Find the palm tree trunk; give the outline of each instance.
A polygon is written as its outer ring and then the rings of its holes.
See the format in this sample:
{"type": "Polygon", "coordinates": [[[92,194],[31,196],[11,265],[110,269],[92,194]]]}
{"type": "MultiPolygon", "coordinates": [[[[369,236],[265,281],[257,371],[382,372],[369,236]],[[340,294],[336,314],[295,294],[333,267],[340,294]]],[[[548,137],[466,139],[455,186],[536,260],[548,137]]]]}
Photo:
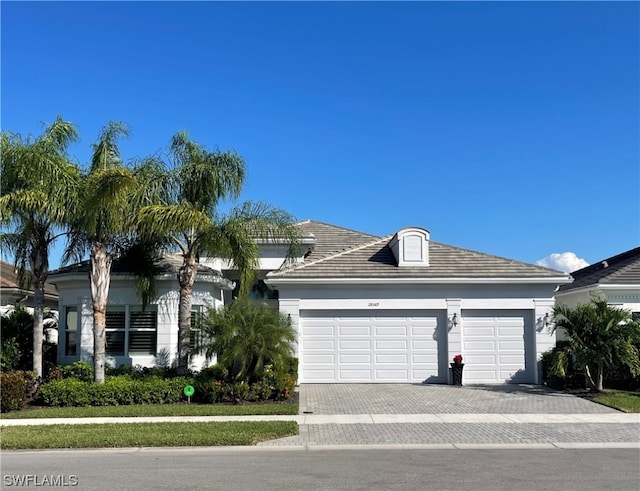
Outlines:
{"type": "Polygon", "coordinates": [[[105,377],[106,332],[106,311],[110,282],[110,273],[112,258],[107,252],[106,245],[99,243],[93,244],[90,256],[90,277],[93,309],[94,365],[94,382],[103,384],[105,377]]]}
{"type": "Polygon", "coordinates": [[[191,324],[191,313],[193,286],[194,285],[197,266],[195,257],[189,256],[185,256],[184,261],[178,272],[178,279],[180,287],[179,308],[178,341],[178,368],[181,373],[186,373],[189,367],[191,352],[190,334],[191,324]]]}
{"type": "Polygon", "coordinates": [[[604,369],[603,362],[599,361],[597,365],[596,384],[596,390],[600,392],[603,391],[603,381],[604,369]]]}
{"type": "Polygon", "coordinates": [[[43,376],[43,340],[44,328],[43,324],[44,316],[44,289],[48,271],[48,260],[46,246],[44,252],[36,245],[32,250],[30,257],[30,262],[34,293],[33,339],[33,349],[32,360],[33,370],[39,378],[43,376]]]}
{"type": "Polygon", "coordinates": [[[43,331],[44,309],[44,286],[38,285],[34,287],[34,306],[33,329],[33,370],[39,378],[43,376],[43,331]]]}

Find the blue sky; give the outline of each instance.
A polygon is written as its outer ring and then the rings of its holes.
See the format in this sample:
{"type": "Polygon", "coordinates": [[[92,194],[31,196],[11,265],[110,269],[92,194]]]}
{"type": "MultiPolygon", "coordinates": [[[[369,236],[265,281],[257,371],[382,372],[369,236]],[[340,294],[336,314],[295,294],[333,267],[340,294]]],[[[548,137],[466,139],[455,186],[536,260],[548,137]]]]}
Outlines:
{"type": "MultiPolygon", "coordinates": [[[[1,130],[36,135],[59,114],[77,125],[82,140],[70,150],[72,157],[84,166],[101,127],[110,119],[129,123],[132,135],[120,145],[126,159],[164,152],[173,133],[182,129],[208,148],[236,149],[247,161],[248,177],[241,200],[261,200],[286,210],[300,220],[313,219],[378,235],[389,235],[408,225],[427,228],[435,241],[532,263],[553,254],[570,253],[591,263],[640,245],[640,159],[639,2],[159,2],[1,2],[1,130]]],[[[58,267],[61,242],[54,252],[51,267],[58,267]]]]}

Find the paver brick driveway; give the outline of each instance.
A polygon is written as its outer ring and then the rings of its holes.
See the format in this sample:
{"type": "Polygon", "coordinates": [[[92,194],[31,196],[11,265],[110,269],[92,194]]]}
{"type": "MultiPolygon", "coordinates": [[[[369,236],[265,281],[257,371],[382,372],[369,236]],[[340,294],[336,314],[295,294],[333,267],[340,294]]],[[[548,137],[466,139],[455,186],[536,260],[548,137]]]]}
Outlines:
{"type": "Polygon", "coordinates": [[[527,385],[503,385],[467,386],[459,387],[444,385],[414,384],[301,384],[299,389],[300,397],[300,412],[326,415],[349,414],[536,414],[619,413],[616,410],[570,395],[541,386],[527,385]]]}

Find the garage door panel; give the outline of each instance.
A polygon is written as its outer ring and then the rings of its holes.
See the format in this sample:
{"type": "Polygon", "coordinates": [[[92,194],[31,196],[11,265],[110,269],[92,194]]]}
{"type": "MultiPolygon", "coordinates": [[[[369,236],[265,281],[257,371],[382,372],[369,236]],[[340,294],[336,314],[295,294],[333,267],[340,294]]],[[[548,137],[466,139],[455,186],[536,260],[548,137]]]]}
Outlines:
{"type": "Polygon", "coordinates": [[[424,380],[433,379],[437,380],[441,377],[438,376],[439,371],[437,367],[430,369],[416,369],[412,370],[411,375],[413,380],[426,381],[424,380]]]}
{"type": "Polygon", "coordinates": [[[409,370],[390,370],[378,369],[375,371],[376,375],[376,380],[385,382],[383,381],[395,382],[404,381],[408,380],[409,374],[409,370]]]}
{"type": "Polygon", "coordinates": [[[528,316],[527,311],[495,311],[491,312],[471,311],[462,311],[462,323],[463,345],[465,366],[463,374],[464,380],[470,383],[494,383],[532,381],[534,376],[527,370],[525,352],[525,327],[528,316]]]}
{"type": "Polygon", "coordinates": [[[372,381],[372,370],[356,369],[351,369],[347,370],[341,369],[339,372],[339,381],[372,381]]]}
{"type": "Polygon", "coordinates": [[[427,350],[431,352],[437,352],[438,348],[438,341],[433,339],[411,339],[411,346],[413,350],[427,350]]]}
{"type": "Polygon", "coordinates": [[[524,362],[524,357],[520,354],[512,354],[500,353],[499,358],[499,364],[502,366],[507,365],[511,365],[516,368],[522,367],[524,362]]]}
{"type": "Polygon", "coordinates": [[[353,339],[348,338],[344,339],[338,339],[339,345],[340,350],[365,350],[369,351],[371,348],[371,341],[367,339],[353,339]]]}
{"type": "Polygon", "coordinates": [[[483,370],[479,369],[472,371],[468,371],[464,374],[464,378],[466,382],[473,383],[483,383],[489,379],[496,379],[497,375],[496,371],[492,370],[483,370]]]}
{"type": "Polygon", "coordinates": [[[429,367],[437,370],[438,366],[437,362],[438,358],[437,356],[437,352],[430,352],[432,353],[414,354],[411,355],[411,360],[414,365],[421,365],[425,367],[429,367]]]}
{"type": "Polygon", "coordinates": [[[387,327],[375,326],[375,336],[407,336],[407,330],[405,326],[387,327]]]}
{"type": "Polygon", "coordinates": [[[474,322],[472,334],[470,331],[469,335],[478,338],[491,338],[495,336],[495,330],[493,326],[476,326],[474,322]]]}
{"type": "Polygon", "coordinates": [[[407,341],[403,339],[402,340],[392,339],[376,339],[375,344],[376,350],[407,350],[407,341]]]}
{"type": "Polygon", "coordinates": [[[335,355],[330,353],[325,354],[306,353],[302,355],[301,360],[305,365],[322,364],[331,364],[331,365],[335,363],[336,359],[335,355]]]}
{"type": "Polygon", "coordinates": [[[339,326],[338,330],[339,336],[369,336],[371,331],[370,326],[339,326]]]}
{"type": "Polygon", "coordinates": [[[464,360],[467,367],[470,365],[477,366],[481,365],[492,366],[492,367],[496,364],[497,360],[497,355],[494,353],[479,354],[473,353],[466,353],[464,360]]]}
{"type": "Polygon", "coordinates": [[[341,353],[339,356],[339,360],[340,364],[370,364],[372,356],[368,353],[341,353]]]}
{"type": "Polygon", "coordinates": [[[427,379],[433,382],[446,382],[447,372],[446,333],[446,316],[444,311],[378,311],[374,312],[356,311],[331,312],[327,311],[300,311],[300,361],[300,382],[421,382],[427,379]],[[326,343],[328,336],[332,336],[333,344],[326,343]]]}
{"type": "Polygon", "coordinates": [[[307,333],[310,336],[333,336],[334,334],[334,330],[333,326],[312,326],[314,327],[310,327],[307,333]]]}
{"type": "Polygon", "coordinates": [[[496,343],[492,340],[484,340],[486,339],[479,340],[469,339],[465,339],[463,345],[465,353],[468,353],[472,351],[495,351],[496,343]]]}
{"type": "Polygon", "coordinates": [[[376,354],[375,359],[376,364],[392,364],[407,365],[408,361],[408,356],[405,354],[376,354]]]}
{"type": "Polygon", "coordinates": [[[305,350],[328,350],[333,351],[335,348],[335,343],[334,339],[303,339],[302,345],[305,350]]]}
{"type": "Polygon", "coordinates": [[[425,336],[423,337],[428,337],[433,336],[434,330],[435,330],[437,326],[411,326],[411,336],[416,337],[425,336]]]}
{"type": "Polygon", "coordinates": [[[336,374],[334,370],[321,369],[305,368],[305,379],[309,382],[317,381],[318,382],[328,380],[333,380],[336,378],[336,374]]]}
{"type": "Polygon", "coordinates": [[[521,339],[519,340],[511,340],[513,339],[505,340],[503,339],[498,341],[498,346],[500,351],[513,351],[522,352],[523,347],[523,343],[521,339]]]}
{"type": "Polygon", "coordinates": [[[524,329],[523,326],[512,326],[508,327],[500,326],[498,329],[498,335],[507,337],[511,336],[516,337],[522,337],[524,333],[524,329]]]}

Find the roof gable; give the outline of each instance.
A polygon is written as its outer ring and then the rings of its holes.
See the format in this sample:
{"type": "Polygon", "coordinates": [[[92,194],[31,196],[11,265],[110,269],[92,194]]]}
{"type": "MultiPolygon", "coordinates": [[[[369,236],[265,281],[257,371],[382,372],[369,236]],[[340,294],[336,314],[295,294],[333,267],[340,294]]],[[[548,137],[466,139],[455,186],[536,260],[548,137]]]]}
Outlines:
{"type": "MultiPolygon", "coordinates": [[[[429,266],[419,265],[415,266],[407,265],[399,266],[392,248],[395,235],[380,237],[358,233],[353,239],[356,244],[341,244],[337,242],[340,234],[334,229],[345,230],[323,224],[331,229],[335,235],[331,239],[333,246],[323,248],[324,254],[311,254],[306,258],[304,263],[270,273],[268,279],[347,279],[351,278],[366,279],[469,279],[530,278],[569,279],[567,274],[556,270],[430,241],[429,246],[429,266]],[[330,254],[331,249],[337,251],[330,254]]],[[[314,232],[320,249],[325,239],[322,234],[323,230],[317,228],[314,232]]]]}
{"type": "Polygon", "coordinates": [[[572,272],[571,275],[574,279],[573,283],[561,286],[558,290],[564,292],[586,287],[600,285],[640,285],[640,247],[638,247],[608,258],[576,271],[572,272]]]}
{"type": "MultiPolygon", "coordinates": [[[[0,287],[4,290],[12,290],[28,292],[33,292],[32,285],[25,288],[20,287],[18,277],[17,270],[14,264],[4,261],[0,261],[0,287]]],[[[58,294],[55,286],[48,282],[45,285],[45,295],[57,296],[58,294]]]]}

